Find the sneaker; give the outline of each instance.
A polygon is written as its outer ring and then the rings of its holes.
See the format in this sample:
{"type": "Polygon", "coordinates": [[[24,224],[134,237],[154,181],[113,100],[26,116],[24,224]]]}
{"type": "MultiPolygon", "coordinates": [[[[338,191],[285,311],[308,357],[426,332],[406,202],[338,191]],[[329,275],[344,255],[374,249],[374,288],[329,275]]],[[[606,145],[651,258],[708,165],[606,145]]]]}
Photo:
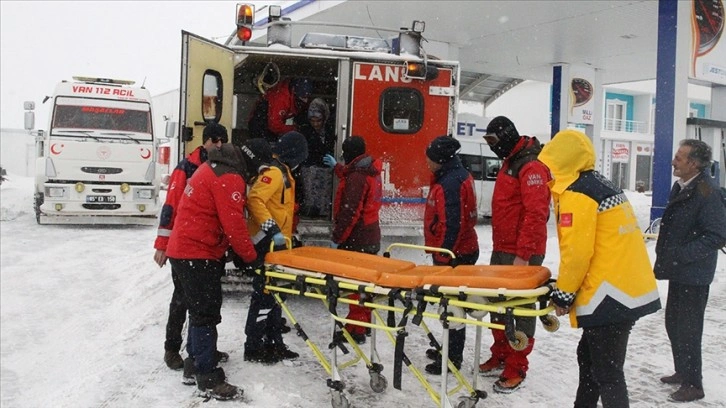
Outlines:
{"type": "Polygon", "coordinates": [[[662,377],[661,376],[660,381],[666,384],[681,384],[683,380],[682,376],[678,373],[674,374],[669,376],[662,377]]]}
{"type": "Polygon", "coordinates": [[[277,356],[281,360],[288,360],[295,359],[299,357],[299,353],[295,352],[291,350],[284,344],[271,344],[266,347],[269,353],[277,356]]]}
{"type": "Polygon", "coordinates": [[[439,359],[440,355],[439,351],[437,349],[433,348],[430,348],[426,350],[426,357],[430,359],[435,361],[439,359]]]}
{"type": "Polygon", "coordinates": [[[671,394],[669,398],[671,401],[682,402],[688,402],[703,399],[705,396],[703,389],[694,386],[689,384],[683,384],[677,391],[671,394]]]}
{"type": "Polygon", "coordinates": [[[187,358],[183,360],[183,370],[182,383],[185,385],[196,385],[196,380],[195,376],[196,370],[194,365],[194,361],[191,357],[187,357],[187,358]]]}
{"type": "Polygon", "coordinates": [[[164,356],[164,362],[166,363],[167,367],[173,370],[181,370],[184,366],[184,362],[182,358],[179,353],[180,352],[167,350],[164,356]]]}
{"type": "Polygon", "coordinates": [[[210,374],[197,374],[197,386],[199,391],[202,396],[219,400],[228,400],[236,398],[242,395],[243,391],[239,388],[226,382],[226,377],[223,370],[220,368],[215,368],[210,374]]]}
{"type": "Polygon", "coordinates": [[[523,377],[516,377],[508,379],[502,377],[493,384],[493,388],[495,392],[500,393],[508,394],[513,392],[519,388],[522,383],[524,379],[523,377]]]}
{"type": "Polygon", "coordinates": [[[268,349],[263,347],[257,350],[245,350],[244,355],[244,361],[248,361],[270,365],[280,362],[282,359],[277,353],[273,352],[268,349]]]}
{"type": "MultiPolygon", "coordinates": [[[[442,371],[442,367],[441,362],[442,361],[438,360],[425,366],[425,371],[430,374],[435,375],[441,375],[442,371]]],[[[461,362],[453,361],[454,365],[458,371],[461,369],[461,362]]]]}
{"type": "Polygon", "coordinates": [[[229,359],[229,354],[225,352],[216,351],[215,354],[215,361],[217,364],[221,362],[227,362],[229,359]]]}
{"type": "Polygon", "coordinates": [[[493,357],[492,357],[484,363],[479,365],[479,371],[480,375],[487,377],[498,377],[504,369],[504,363],[501,361],[493,357]]]}

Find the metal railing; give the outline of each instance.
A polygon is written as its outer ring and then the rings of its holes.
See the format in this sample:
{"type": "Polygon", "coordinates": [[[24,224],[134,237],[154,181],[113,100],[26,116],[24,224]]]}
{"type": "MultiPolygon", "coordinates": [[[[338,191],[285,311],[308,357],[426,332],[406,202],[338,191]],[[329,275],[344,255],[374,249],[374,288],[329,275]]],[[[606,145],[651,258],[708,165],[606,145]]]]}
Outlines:
{"type": "Polygon", "coordinates": [[[626,120],[609,118],[604,118],[603,130],[623,132],[632,133],[649,133],[649,127],[647,123],[639,121],[626,120]]]}

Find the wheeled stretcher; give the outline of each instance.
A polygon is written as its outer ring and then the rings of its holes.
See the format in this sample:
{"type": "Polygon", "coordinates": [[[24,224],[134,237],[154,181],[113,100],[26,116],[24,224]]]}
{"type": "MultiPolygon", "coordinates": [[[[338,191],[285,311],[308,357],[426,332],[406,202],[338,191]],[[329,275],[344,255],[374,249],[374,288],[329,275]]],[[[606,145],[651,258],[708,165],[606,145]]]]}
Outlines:
{"type": "Polygon", "coordinates": [[[439,350],[442,356],[448,356],[448,333],[450,326],[465,324],[476,326],[475,361],[479,361],[479,352],[482,328],[504,330],[513,348],[522,349],[529,343],[525,334],[514,329],[514,316],[539,317],[547,330],[555,331],[560,326],[547,304],[551,274],[545,266],[489,266],[483,265],[439,266],[417,265],[413,262],[390,258],[391,249],[398,246],[408,248],[451,253],[443,249],[403,244],[392,244],[383,257],[322,247],[302,247],[268,253],[265,260],[266,289],[272,293],[294,327],[331,378],[326,381],[331,392],[333,408],[349,408],[340,371],[362,360],[369,370],[371,387],[374,392],[383,392],[388,384],[376,345],[376,331],[382,331],[394,346],[393,376],[394,388],[401,389],[402,367],[404,363],[422,385],[437,406],[452,407],[449,397],[463,388],[468,393],[461,397],[457,408],[471,408],[488,394],[476,388],[477,372],[470,383],[447,358],[448,364],[442,364],[442,378],[440,392],[436,391],[406,355],[404,347],[409,322],[423,328],[431,346],[439,350]],[[288,294],[320,299],[326,306],[332,318],[330,351],[330,360],[308,336],[283,299],[288,294]],[[358,304],[372,309],[372,322],[368,323],[343,318],[337,314],[337,304],[358,304]],[[370,354],[366,355],[345,329],[345,323],[371,328],[370,354]],[[444,326],[441,346],[426,325],[425,319],[438,320],[444,326]],[[489,311],[505,315],[504,325],[482,320],[489,311]],[[338,352],[349,354],[348,346],[355,352],[351,360],[338,363],[338,352]],[[457,383],[449,387],[449,370],[457,383]],[[360,294],[358,301],[347,297],[352,293],[360,294]],[[338,332],[348,341],[343,342],[338,332]]]}

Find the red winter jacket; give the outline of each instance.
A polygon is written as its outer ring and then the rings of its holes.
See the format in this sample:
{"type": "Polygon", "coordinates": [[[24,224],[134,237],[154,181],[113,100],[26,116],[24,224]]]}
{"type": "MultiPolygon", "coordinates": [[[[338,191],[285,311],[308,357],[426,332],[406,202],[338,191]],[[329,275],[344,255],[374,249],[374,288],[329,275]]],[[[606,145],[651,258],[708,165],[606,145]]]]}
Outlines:
{"type": "MultiPolygon", "coordinates": [[[[478,253],[479,249],[478,240],[475,229],[477,218],[477,209],[473,178],[469,172],[463,167],[459,158],[456,157],[445,164],[433,175],[424,213],[424,237],[426,246],[448,249],[458,256],[478,253]]],[[[439,252],[432,253],[434,261],[439,264],[449,263],[451,257],[439,252]]]]}
{"type": "Polygon", "coordinates": [[[185,196],[181,201],[176,218],[175,227],[172,231],[167,250],[167,257],[178,259],[199,259],[220,260],[229,246],[248,264],[258,258],[247,229],[244,212],[246,185],[241,175],[232,169],[228,153],[233,146],[224,144],[221,149],[211,151],[209,161],[201,165],[190,180],[184,192],[185,196]]]}
{"type": "Polygon", "coordinates": [[[337,164],[334,169],[339,181],[333,208],[334,218],[334,227],[332,237],[332,241],[339,244],[346,243],[357,246],[378,245],[381,240],[381,233],[379,219],[379,213],[382,197],[381,162],[365,154],[359,156],[346,165],[337,164]]]}
{"type": "Polygon", "coordinates": [[[492,198],[492,238],[494,251],[514,254],[527,261],[533,255],[545,255],[547,232],[547,224],[550,208],[550,191],[547,183],[551,180],[549,171],[545,165],[532,157],[521,166],[515,178],[513,164],[517,165],[524,150],[534,154],[538,153],[541,148],[537,139],[523,136],[514,148],[512,153],[504,160],[496,180],[492,198]]]}
{"type": "Polygon", "coordinates": [[[166,198],[160,216],[160,220],[156,239],[154,245],[154,249],[166,251],[169,239],[174,226],[174,222],[179,204],[188,181],[200,165],[207,160],[207,153],[203,146],[199,146],[177,165],[171,175],[168,185],[166,198]]]}

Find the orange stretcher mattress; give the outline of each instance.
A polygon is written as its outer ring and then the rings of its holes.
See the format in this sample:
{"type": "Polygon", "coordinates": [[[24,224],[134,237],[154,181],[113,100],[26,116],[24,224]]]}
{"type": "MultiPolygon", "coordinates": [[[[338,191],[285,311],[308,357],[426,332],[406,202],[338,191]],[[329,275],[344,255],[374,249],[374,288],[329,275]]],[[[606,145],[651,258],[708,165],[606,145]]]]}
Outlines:
{"type": "Polygon", "coordinates": [[[266,254],[265,263],[286,266],[365,282],[376,283],[383,273],[393,273],[415,268],[416,264],[412,262],[356,252],[320,247],[306,246],[292,249],[272,252],[266,254]]]}
{"type": "Polygon", "coordinates": [[[453,268],[449,266],[435,266],[417,265],[412,262],[367,254],[321,247],[301,247],[293,249],[273,252],[266,254],[266,263],[278,265],[371,283],[382,287],[410,289],[427,285],[489,289],[535,289],[545,284],[552,277],[549,269],[543,266],[477,265],[463,265],[453,268]]]}

